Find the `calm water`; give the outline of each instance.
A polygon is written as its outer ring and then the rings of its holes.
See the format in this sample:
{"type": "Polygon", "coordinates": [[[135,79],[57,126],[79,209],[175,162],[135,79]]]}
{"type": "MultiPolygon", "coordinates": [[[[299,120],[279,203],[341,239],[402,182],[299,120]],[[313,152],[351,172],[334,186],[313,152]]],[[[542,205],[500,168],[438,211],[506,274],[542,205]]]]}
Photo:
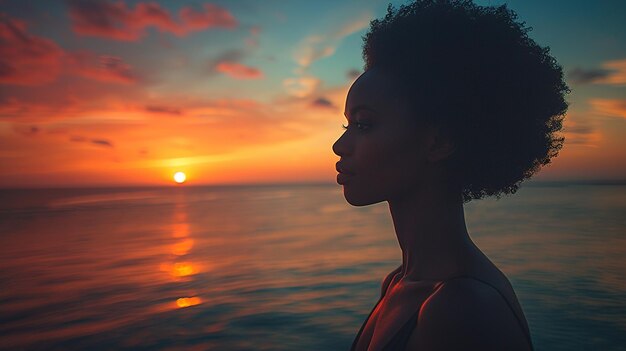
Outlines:
{"type": "MultiPolygon", "coordinates": [[[[377,300],[382,278],[400,264],[400,254],[386,203],[359,208],[346,204],[338,185],[141,189],[0,190],[0,349],[92,349],[347,350],[364,319],[377,300]]],[[[626,342],[626,185],[549,185],[524,187],[512,197],[474,202],[466,206],[467,225],[476,243],[509,277],[525,310],[536,350],[622,350],[626,342]]]]}

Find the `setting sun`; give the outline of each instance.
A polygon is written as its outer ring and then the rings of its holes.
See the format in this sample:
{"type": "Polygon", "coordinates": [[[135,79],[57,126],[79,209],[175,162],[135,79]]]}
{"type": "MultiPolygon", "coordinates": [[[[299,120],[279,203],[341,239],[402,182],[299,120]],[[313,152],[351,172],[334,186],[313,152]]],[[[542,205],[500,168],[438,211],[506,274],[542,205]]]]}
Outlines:
{"type": "Polygon", "coordinates": [[[176,172],[174,175],[174,181],[179,184],[181,184],[185,182],[186,181],[186,177],[185,173],[181,172],[176,172]]]}

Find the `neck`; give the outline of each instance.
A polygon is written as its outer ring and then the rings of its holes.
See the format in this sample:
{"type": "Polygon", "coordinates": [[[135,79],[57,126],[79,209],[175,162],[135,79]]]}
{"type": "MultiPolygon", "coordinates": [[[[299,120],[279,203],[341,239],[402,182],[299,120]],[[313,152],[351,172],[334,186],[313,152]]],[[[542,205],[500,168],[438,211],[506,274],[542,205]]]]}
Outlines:
{"type": "Polygon", "coordinates": [[[469,251],[475,247],[469,237],[466,227],[462,200],[460,196],[446,195],[445,191],[435,186],[423,189],[419,193],[388,201],[393,222],[398,241],[402,251],[402,265],[401,278],[407,280],[441,280],[461,272],[467,262],[466,258],[469,251]]]}

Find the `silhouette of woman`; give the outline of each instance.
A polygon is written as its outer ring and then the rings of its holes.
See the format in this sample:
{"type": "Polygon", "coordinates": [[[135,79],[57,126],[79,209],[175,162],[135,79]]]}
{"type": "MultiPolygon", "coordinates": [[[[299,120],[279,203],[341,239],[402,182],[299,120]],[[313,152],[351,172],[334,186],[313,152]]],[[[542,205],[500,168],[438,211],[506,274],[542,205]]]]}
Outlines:
{"type": "Polygon", "coordinates": [[[533,350],[529,328],[514,291],[506,277],[472,241],[466,229],[463,204],[473,199],[514,193],[522,181],[530,177],[557,155],[565,139],[558,136],[567,107],[564,96],[570,91],[563,80],[562,69],[549,54],[549,49],[541,47],[528,37],[529,30],[507,6],[483,7],[461,0],[419,0],[396,9],[390,5],[385,18],[373,20],[364,40],[365,71],[352,85],[345,104],[346,130],[332,147],[339,157],[337,182],[342,185],[345,199],[356,207],[387,201],[402,254],[402,264],[383,280],[380,299],[363,324],[352,345],[353,350],[533,350]]]}

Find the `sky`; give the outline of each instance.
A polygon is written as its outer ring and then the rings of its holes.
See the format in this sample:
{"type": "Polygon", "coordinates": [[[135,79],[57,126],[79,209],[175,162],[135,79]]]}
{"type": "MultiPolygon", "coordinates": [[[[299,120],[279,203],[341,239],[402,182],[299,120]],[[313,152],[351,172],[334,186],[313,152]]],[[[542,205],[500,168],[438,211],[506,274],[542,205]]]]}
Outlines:
{"type": "MultiPolygon", "coordinates": [[[[0,188],[25,187],[154,185],[172,184],[174,172],[186,172],[189,184],[216,184],[300,182],[334,182],[337,157],[332,151],[332,143],[342,134],[343,108],[348,88],[364,67],[361,55],[362,37],[372,19],[384,16],[389,1],[276,1],[272,0],[200,1],[71,1],[0,0],[0,188]]],[[[552,54],[562,66],[572,92],[566,97],[570,104],[564,127],[565,145],[557,158],[534,177],[538,180],[626,180],[626,1],[550,1],[521,0],[507,1],[475,1],[480,5],[508,4],[531,29],[530,36],[542,46],[549,46],[552,54]]]]}

